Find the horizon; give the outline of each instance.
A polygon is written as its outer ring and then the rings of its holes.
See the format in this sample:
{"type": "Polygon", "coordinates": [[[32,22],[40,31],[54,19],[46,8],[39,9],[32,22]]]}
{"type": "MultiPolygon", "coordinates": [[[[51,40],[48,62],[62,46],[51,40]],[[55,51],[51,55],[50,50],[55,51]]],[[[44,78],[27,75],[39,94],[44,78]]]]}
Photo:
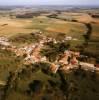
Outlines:
{"type": "Polygon", "coordinates": [[[48,5],[27,5],[23,4],[25,5],[21,5],[15,4],[17,5],[0,5],[0,7],[6,7],[4,6],[9,7],[20,6],[20,7],[24,6],[22,7],[32,7],[30,6],[35,7],[41,7],[39,6],[43,7],[42,6],[46,7],[48,6],[52,6],[55,7],[53,6],[59,7],[63,6],[68,7],[91,7],[96,8],[94,7],[99,8],[99,6],[97,5],[50,5],[52,4],[48,5]]]}
{"type": "Polygon", "coordinates": [[[75,0],[68,0],[70,1],[66,0],[41,0],[43,1],[39,0],[12,0],[14,1],[10,0],[2,0],[4,1],[0,0],[0,6],[25,6],[23,5],[30,6],[41,6],[46,5],[44,6],[48,5],[46,6],[50,5],[49,6],[53,5],[51,6],[55,5],[62,6],[60,5],[67,6],[99,6],[99,1],[95,0],[79,0],[73,1],[75,0]]]}

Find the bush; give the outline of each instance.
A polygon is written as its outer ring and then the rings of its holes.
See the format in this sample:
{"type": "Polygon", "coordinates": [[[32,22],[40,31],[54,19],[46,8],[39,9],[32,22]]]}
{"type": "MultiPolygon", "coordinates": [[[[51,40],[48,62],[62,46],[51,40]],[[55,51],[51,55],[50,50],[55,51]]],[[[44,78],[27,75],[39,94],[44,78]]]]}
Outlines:
{"type": "Polygon", "coordinates": [[[42,89],[43,83],[39,80],[32,80],[34,81],[30,83],[29,86],[30,91],[34,92],[38,92],[42,89]]]}

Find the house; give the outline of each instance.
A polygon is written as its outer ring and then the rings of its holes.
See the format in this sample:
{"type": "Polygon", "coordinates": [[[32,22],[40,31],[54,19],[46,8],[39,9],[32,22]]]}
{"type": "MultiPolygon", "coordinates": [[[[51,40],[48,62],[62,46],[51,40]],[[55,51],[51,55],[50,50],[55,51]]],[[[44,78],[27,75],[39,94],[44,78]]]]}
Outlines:
{"type": "Polygon", "coordinates": [[[71,36],[67,36],[66,35],[65,40],[72,40],[72,37],[71,36]]]}
{"type": "Polygon", "coordinates": [[[53,63],[51,63],[50,70],[54,73],[56,73],[58,70],[60,66],[53,63]]]}
{"type": "Polygon", "coordinates": [[[94,64],[87,63],[83,62],[80,62],[81,67],[86,70],[90,70],[93,71],[97,69],[95,67],[94,64]]]}
{"type": "Polygon", "coordinates": [[[0,45],[5,46],[10,46],[11,44],[8,40],[8,39],[4,37],[0,37],[0,45]]]}

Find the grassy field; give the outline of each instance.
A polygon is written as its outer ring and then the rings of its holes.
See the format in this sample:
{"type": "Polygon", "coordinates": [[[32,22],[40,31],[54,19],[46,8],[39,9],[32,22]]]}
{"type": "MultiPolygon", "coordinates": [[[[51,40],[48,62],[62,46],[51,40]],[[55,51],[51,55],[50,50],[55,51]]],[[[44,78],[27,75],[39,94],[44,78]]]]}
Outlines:
{"type": "Polygon", "coordinates": [[[20,66],[21,66],[22,63],[20,63],[21,59],[20,58],[16,58],[16,57],[13,53],[6,50],[1,50],[0,48],[0,80],[2,81],[6,81],[9,75],[9,72],[13,72],[14,71],[20,66]]]}
{"type": "Polygon", "coordinates": [[[98,23],[96,24],[92,24],[93,30],[91,37],[91,40],[94,41],[99,41],[99,24],[98,23]]]}
{"type": "Polygon", "coordinates": [[[16,19],[4,18],[0,18],[0,36],[5,36],[10,37],[19,33],[23,33],[21,34],[25,33],[29,33],[33,31],[30,29],[25,29],[25,27],[29,25],[31,22],[31,20],[27,19],[28,20],[23,19],[25,20],[16,19]]]}
{"type": "MultiPolygon", "coordinates": [[[[66,36],[70,36],[74,38],[77,38],[79,41],[74,43],[79,43],[80,41],[80,44],[82,44],[84,40],[83,35],[84,32],[85,34],[86,28],[84,25],[85,24],[74,22],[66,21],[60,20],[62,19],[49,18],[43,15],[44,16],[40,16],[29,19],[20,19],[16,18],[12,19],[5,17],[6,18],[1,18],[0,21],[0,36],[4,36],[8,37],[12,40],[13,39],[18,40],[20,37],[21,36],[25,37],[24,39],[29,40],[29,38],[26,38],[31,36],[30,35],[29,33],[34,32],[34,33],[38,31],[42,31],[44,35],[49,36],[47,37],[52,37],[57,39],[60,38],[61,35],[58,34],[65,34],[66,36]]],[[[33,41],[26,41],[30,43],[33,41]]],[[[21,45],[24,41],[21,43],[20,41],[21,45]]],[[[16,42],[17,44],[17,41],[16,42]]]]}
{"type": "Polygon", "coordinates": [[[96,42],[99,41],[99,23],[98,24],[99,19],[97,18],[98,19],[93,18],[87,14],[81,13],[72,13],[62,12],[62,13],[58,15],[58,19],[56,18],[50,18],[45,15],[43,15],[36,17],[24,19],[14,18],[12,19],[8,17],[2,18],[0,18],[0,36],[6,36],[13,39],[18,40],[19,38],[23,36],[24,40],[23,38],[22,44],[25,41],[29,43],[33,42],[32,39],[32,38],[29,33],[34,32],[34,33],[38,31],[42,31],[44,35],[49,36],[47,37],[52,37],[57,39],[58,38],[62,35],[59,34],[65,34],[66,36],[70,36],[79,40],[77,41],[71,41],[71,47],[78,45],[82,45],[84,43],[84,39],[83,34],[86,33],[86,26],[82,23],[92,22],[92,32],[90,40],[91,44],[93,42],[94,45],[96,45],[96,46],[90,45],[87,46],[89,47],[85,49],[93,51],[97,49],[98,49],[97,44],[96,42]],[[69,18],[78,20],[78,22],[73,22],[69,20],[62,20],[62,18],[66,18],[67,19],[69,18]],[[30,36],[31,38],[29,42],[29,40],[30,36]]]}
{"type": "Polygon", "coordinates": [[[65,33],[66,35],[73,36],[73,35],[76,36],[77,35],[78,37],[78,33],[80,37],[82,34],[83,32],[84,34],[85,29],[84,25],[79,23],[76,23],[75,21],[75,23],[63,21],[59,19],[53,19],[45,17],[36,17],[38,18],[33,18],[32,22],[33,22],[32,26],[28,27],[28,28],[32,29],[30,28],[35,29],[39,29],[45,32],[46,33],[50,33],[48,32],[56,34],[54,33],[65,33]]]}
{"type": "Polygon", "coordinates": [[[99,56],[99,23],[92,23],[92,31],[89,42],[87,48],[85,48],[85,52],[89,53],[97,57],[99,56]]]}
{"type": "Polygon", "coordinates": [[[44,16],[39,16],[41,17],[36,17],[32,19],[8,19],[9,18],[4,19],[0,19],[0,36],[4,36],[2,35],[6,36],[11,37],[9,36],[15,35],[19,33],[27,33],[31,32],[36,29],[39,30],[43,31],[45,34],[50,32],[51,33],[66,33],[68,35],[75,36],[75,37],[79,35],[79,36],[83,35],[81,34],[84,33],[85,29],[84,25],[79,23],[75,23],[62,21],[57,19],[51,19],[44,16]]]}

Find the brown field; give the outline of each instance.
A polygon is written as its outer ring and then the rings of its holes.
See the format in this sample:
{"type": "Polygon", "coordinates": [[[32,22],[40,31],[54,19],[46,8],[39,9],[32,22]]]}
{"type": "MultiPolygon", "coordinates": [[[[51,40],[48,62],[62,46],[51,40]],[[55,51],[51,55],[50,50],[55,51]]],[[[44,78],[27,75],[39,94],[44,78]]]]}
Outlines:
{"type": "Polygon", "coordinates": [[[69,20],[75,19],[76,20],[83,23],[88,23],[92,21],[93,20],[91,16],[85,13],[70,13],[72,12],[69,13],[65,12],[57,16],[60,18],[66,19],[69,20]]]}
{"type": "Polygon", "coordinates": [[[68,22],[57,19],[48,19],[48,18],[44,16],[42,16],[32,19],[16,19],[4,18],[0,18],[0,36],[5,36],[9,37],[15,35],[19,33],[29,33],[36,29],[38,29],[46,31],[50,32],[49,31],[54,33],[58,32],[65,33],[70,33],[71,30],[75,31],[76,33],[76,31],[80,32],[84,32],[85,30],[84,25],[80,24],[81,23],[76,23],[68,22]],[[41,22],[43,23],[40,23],[41,22]]]}
{"type": "Polygon", "coordinates": [[[99,18],[93,18],[93,22],[97,24],[99,24],[99,18]]]}
{"type": "Polygon", "coordinates": [[[26,29],[25,27],[29,25],[31,22],[31,20],[26,20],[14,19],[4,18],[0,18],[0,36],[7,36],[8,37],[14,35],[18,33],[29,33],[33,31],[30,29],[26,29]]]}
{"type": "Polygon", "coordinates": [[[97,18],[93,18],[87,14],[83,13],[71,13],[63,12],[59,15],[57,16],[61,17],[58,19],[54,18],[49,18],[45,16],[47,15],[42,15],[37,17],[24,19],[25,18],[21,19],[15,18],[12,19],[8,17],[1,17],[0,20],[0,36],[5,36],[10,37],[14,35],[28,33],[35,32],[35,30],[39,30],[44,31],[42,32],[51,36],[58,35],[55,33],[65,33],[66,35],[74,37],[79,39],[83,39],[83,38],[82,34],[86,32],[86,28],[84,24],[82,23],[88,23],[88,22],[92,23],[93,33],[92,31],[91,39],[96,39],[99,35],[99,19],[97,18]],[[65,18],[65,17],[68,18],[70,17],[74,19],[78,20],[78,22],[73,22],[68,20],[66,21],[62,20],[61,18],[65,18]]]}

